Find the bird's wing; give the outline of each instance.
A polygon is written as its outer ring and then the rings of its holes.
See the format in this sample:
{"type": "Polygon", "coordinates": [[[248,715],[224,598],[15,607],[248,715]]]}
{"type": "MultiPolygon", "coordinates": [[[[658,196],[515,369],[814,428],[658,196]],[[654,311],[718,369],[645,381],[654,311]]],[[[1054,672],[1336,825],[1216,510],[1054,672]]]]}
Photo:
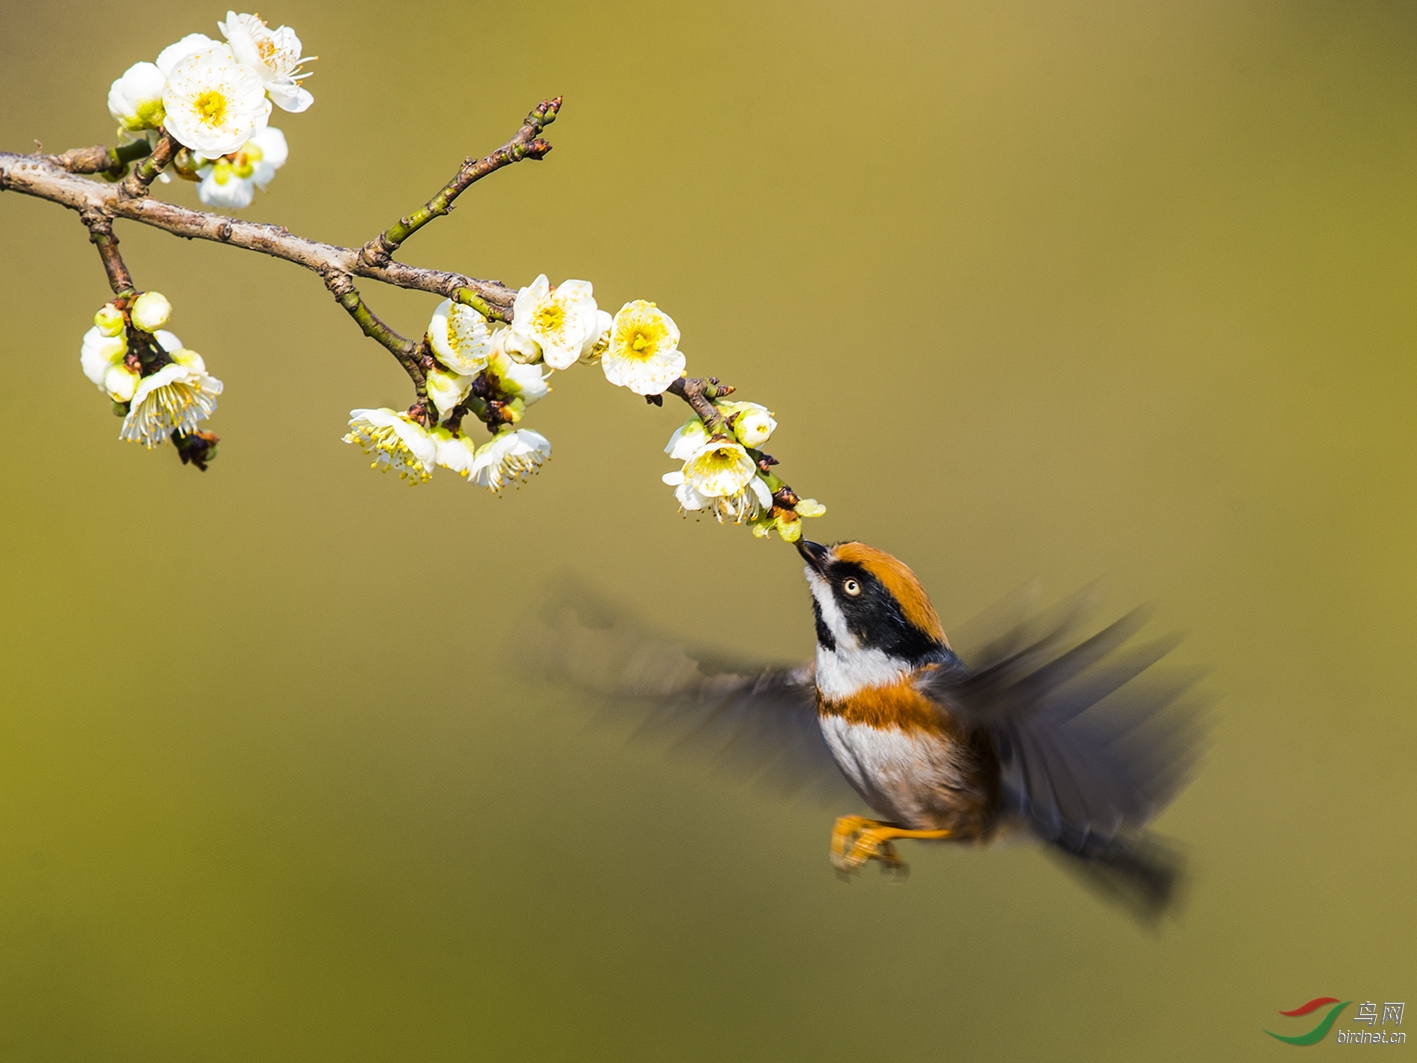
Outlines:
{"type": "Polygon", "coordinates": [[[691,647],[666,635],[624,608],[606,602],[582,586],[569,584],[552,591],[542,612],[544,631],[541,675],[589,693],[604,716],[635,722],[637,736],[653,739],[781,796],[806,796],[837,803],[853,793],[836,765],[817,721],[813,665],[777,665],[691,647]]]}
{"type": "Polygon", "coordinates": [[[1006,808],[1029,821],[1036,834],[1070,852],[1082,854],[1118,836],[1138,831],[1185,783],[1197,758],[1199,737],[1196,714],[1180,699],[1195,677],[1161,677],[1147,670],[1174,647],[1175,641],[1128,646],[1146,618],[1137,610],[1084,639],[1077,635],[1088,611],[1086,596],[1079,596],[1045,615],[1014,624],[983,647],[969,668],[959,663],[923,670],[916,679],[921,690],[957,721],[990,734],[1000,757],[1006,808]]]}

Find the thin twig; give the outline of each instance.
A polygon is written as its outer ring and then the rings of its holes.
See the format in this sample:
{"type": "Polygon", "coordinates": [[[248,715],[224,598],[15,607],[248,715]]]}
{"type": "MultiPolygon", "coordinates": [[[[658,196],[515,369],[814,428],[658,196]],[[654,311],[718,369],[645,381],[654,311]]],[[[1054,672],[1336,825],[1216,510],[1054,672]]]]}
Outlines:
{"type": "Polygon", "coordinates": [[[180,146],[172,135],[164,131],[152,151],[119,186],[119,195],[126,198],[146,197],[151,184],[172,159],[180,146]]]}
{"type": "Polygon", "coordinates": [[[540,160],[551,150],[551,145],[539,136],[542,130],[554,122],[563,100],[559,97],[542,102],[530,112],[518,132],[506,143],[479,161],[469,157],[455,176],[422,208],[405,217],[365,245],[360,252],[361,259],[370,266],[387,266],[393,255],[408,238],[435,218],[449,213],[455,199],[473,183],[503,167],[527,158],[540,160]]]}
{"type": "Polygon", "coordinates": [[[135,291],[131,276],[118,250],[118,241],[113,232],[111,221],[99,212],[84,212],[81,217],[89,231],[91,242],[97,247],[112,289],[115,295],[128,295],[135,291]]]}
{"type": "Polygon", "coordinates": [[[421,402],[426,394],[426,378],[419,354],[419,345],[404,337],[387,325],[370,310],[355,287],[352,279],[347,273],[331,272],[324,276],[325,285],[338,302],[360,326],[365,335],[378,342],[391,352],[412,379],[421,402]]]}

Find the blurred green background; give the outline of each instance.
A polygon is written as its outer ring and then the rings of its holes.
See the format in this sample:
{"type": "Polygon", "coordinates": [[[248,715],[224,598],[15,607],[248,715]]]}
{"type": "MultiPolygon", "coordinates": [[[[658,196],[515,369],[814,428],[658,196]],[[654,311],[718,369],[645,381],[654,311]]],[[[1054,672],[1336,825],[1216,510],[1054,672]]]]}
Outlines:
{"type": "MultiPolygon", "coordinates": [[[[339,441],[350,407],[408,403],[407,381],[304,271],[254,255],[119,225],[134,277],[174,301],[173,329],[223,378],[220,458],[206,475],[116,440],[119,423],[78,369],[78,341],[107,287],[78,219],[49,203],[0,194],[7,307],[0,406],[9,442],[0,476],[0,1052],[3,1060],[902,1059],[1258,1059],[1291,1051],[1259,1031],[1311,996],[1414,1002],[1416,518],[1417,7],[1401,2],[792,3],[455,5],[287,2],[261,13],[295,28],[318,60],[310,112],[278,116],[292,160],[246,215],[329,241],[358,244],[429,196],[465,156],[500,144],[539,98],[566,94],[550,158],[494,176],[405,248],[404,260],[526,283],[537,273],[591,279],[603,306],[652,297],[677,318],[691,369],[719,374],[777,411],[784,476],[831,508],[815,535],[866,540],[904,557],[921,574],[949,628],[1036,575],[1057,595],[1106,575],[1115,609],[1154,600],[1160,626],[1190,633],[1176,661],[1208,669],[1218,727],[1203,773],[1158,825],[1189,848],[1195,880],[1182,918],[1149,936],[1030,849],[913,848],[911,880],[837,882],[826,859],[829,814],[761,799],[599,727],[574,697],[524,684],[503,642],[546,576],[571,568],[687,636],[770,657],[807,657],[813,639],[796,553],[675,514],[660,447],[683,413],[652,409],[580,367],[528,419],[555,442],[556,458],[527,489],[496,500],[448,475],[410,491],[339,441]]],[[[7,1],[0,10],[0,146],[13,151],[111,142],[109,81],[187,31],[216,32],[216,6],[7,1]]],[[[372,305],[407,333],[422,329],[435,300],[363,285],[372,305]]],[[[195,205],[191,185],[158,192],[195,205]]]]}

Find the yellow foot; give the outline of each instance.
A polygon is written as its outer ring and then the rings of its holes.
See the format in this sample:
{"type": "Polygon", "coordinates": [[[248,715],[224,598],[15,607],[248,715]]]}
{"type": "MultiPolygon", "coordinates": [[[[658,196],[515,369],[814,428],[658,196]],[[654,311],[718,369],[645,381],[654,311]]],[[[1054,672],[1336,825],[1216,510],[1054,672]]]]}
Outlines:
{"type": "Polygon", "coordinates": [[[832,862],[839,872],[855,872],[872,859],[880,860],[885,870],[903,872],[906,868],[891,841],[900,838],[931,840],[950,838],[953,833],[947,830],[913,830],[894,827],[882,822],[855,816],[845,816],[838,819],[833,829],[832,844],[832,862]]]}

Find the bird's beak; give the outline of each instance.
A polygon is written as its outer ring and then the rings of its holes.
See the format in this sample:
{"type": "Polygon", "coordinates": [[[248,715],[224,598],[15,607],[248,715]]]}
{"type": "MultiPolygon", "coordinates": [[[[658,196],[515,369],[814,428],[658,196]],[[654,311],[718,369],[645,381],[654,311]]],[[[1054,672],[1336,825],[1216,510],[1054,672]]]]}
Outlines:
{"type": "Polygon", "coordinates": [[[811,568],[819,574],[823,574],[825,566],[829,553],[829,548],[813,541],[801,537],[796,544],[798,551],[811,568]]]}

